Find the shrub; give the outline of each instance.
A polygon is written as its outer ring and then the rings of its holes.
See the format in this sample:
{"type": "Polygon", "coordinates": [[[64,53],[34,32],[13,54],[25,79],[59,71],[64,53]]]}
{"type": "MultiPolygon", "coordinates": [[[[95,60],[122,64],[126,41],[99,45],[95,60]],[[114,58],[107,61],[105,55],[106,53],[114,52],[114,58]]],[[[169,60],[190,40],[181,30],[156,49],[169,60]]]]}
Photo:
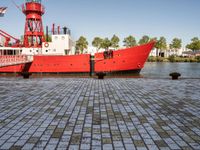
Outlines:
{"type": "Polygon", "coordinates": [[[168,60],[171,62],[175,62],[176,60],[174,55],[172,55],[168,57],[168,60]]]}
{"type": "Polygon", "coordinates": [[[149,56],[147,61],[150,62],[156,62],[156,57],[152,56],[149,56]]]}
{"type": "Polygon", "coordinates": [[[157,57],[156,56],[156,61],[159,62],[163,62],[165,58],[163,57],[159,57],[161,56],[157,57]]]}
{"type": "Polygon", "coordinates": [[[200,62],[200,56],[196,56],[195,59],[198,61],[196,62],[200,62]]]}

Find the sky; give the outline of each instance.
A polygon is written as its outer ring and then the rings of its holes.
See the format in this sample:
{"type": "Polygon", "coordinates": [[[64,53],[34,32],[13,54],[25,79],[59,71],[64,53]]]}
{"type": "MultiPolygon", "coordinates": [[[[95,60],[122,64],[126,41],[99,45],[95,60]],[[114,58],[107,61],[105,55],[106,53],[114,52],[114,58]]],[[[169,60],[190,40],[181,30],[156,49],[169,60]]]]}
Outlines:
{"type": "MultiPolygon", "coordinates": [[[[50,26],[54,23],[61,26],[66,26],[71,29],[73,39],[76,40],[81,36],[86,36],[91,46],[91,41],[97,36],[104,38],[106,37],[111,38],[115,34],[120,37],[121,41],[126,37],[130,35],[134,36],[138,41],[143,35],[147,35],[151,37],[158,37],[162,36],[166,37],[168,44],[176,37],[182,39],[184,45],[190,42],[191,38],[196,37],[200,37],[200,0],[43,0],[42,2],[45,7],[45,13],[43,17],[43,25],[46,26],[46,25],[50,26]]],[[[0,18],[0,29],[1,29],[18,38],[23,35],[24,29],[25,17],[23,13],[18,10],[11,0],[0,0],[0,6],[7,6],[8,8],[5,16],[0,18]]],[[[19,6],[24,3],[24,0],[13,0],[19,6]]]]}

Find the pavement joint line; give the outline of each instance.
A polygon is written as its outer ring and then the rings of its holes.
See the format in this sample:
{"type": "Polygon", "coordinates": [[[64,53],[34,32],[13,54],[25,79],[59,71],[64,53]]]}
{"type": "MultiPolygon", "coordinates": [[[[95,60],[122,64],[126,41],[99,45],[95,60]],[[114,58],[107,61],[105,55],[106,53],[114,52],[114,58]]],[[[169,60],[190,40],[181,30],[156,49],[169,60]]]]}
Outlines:
{"type": "Polygon", "coordinates": [[[176,149],[200,149],[200,94],[199,79],[187,79],[175,81],[166,79],[126,78],[117,78],[100,80],[89,78],[31,78],[28,80],[12,78],[1,78],[0,83],[0,149],[82,149],[176,149]]]}

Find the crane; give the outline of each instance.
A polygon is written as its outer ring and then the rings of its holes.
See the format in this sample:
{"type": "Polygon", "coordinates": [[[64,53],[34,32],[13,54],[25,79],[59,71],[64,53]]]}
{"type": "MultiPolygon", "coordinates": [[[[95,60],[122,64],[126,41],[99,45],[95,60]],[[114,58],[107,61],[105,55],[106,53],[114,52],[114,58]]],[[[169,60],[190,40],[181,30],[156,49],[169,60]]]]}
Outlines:
{"type": "Polygon", "coordinates": [[[9,46],[9,43],[12,38],[15,42],[12,46],[13,47],[19,47],[20,45],[20,40],[10,35],[4,31],[0,29],[0,36],[4,37],[6,41],[5,40],[4,46],[7,47],[9,46]]]}

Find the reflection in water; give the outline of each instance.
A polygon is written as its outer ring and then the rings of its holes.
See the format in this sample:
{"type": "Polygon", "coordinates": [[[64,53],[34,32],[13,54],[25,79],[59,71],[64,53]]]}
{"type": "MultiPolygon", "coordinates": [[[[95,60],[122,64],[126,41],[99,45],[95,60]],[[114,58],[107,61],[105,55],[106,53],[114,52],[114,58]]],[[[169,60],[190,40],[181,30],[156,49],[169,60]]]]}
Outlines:
{"type": "Polygon", "coordinates": [[[169,77],[169,73],[173,72],[177,72],[181,73],[181,77],[190,78],[200,78],[200,63],[171,63],[165,62],[161,63],[151,62],[147,62],[141,72],[141,75],[145,77],[156,78],[162,78],[169,77]]]}

